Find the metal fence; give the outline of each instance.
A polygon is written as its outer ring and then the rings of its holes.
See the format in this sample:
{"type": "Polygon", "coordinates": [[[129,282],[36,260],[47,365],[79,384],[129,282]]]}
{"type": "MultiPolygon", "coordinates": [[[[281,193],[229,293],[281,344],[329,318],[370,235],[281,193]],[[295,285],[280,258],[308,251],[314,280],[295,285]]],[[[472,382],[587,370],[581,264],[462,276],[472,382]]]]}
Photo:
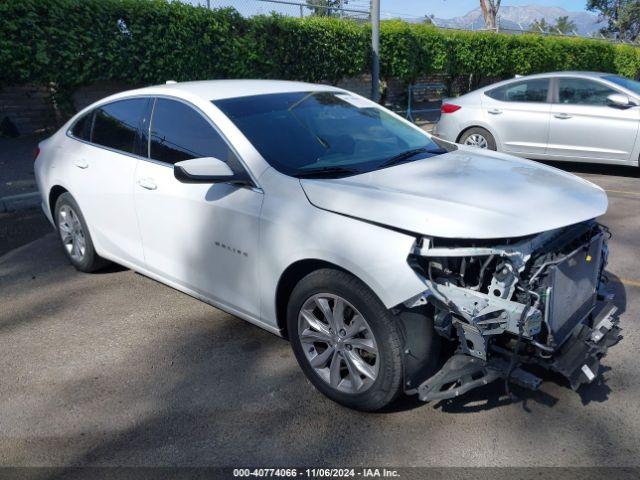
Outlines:
{"type": "MultiPolygon", "coordinates": [[[[328,2],[325,0],[181,0],[188,3],[213,8],[233,7],[246,17],[275,13],[287,16],[300,18],[317,15],[349,19],[365,22],[370,22],[371,0],[339,0],[328,2]],[[327,6],[329,2],[331,6],[327,6]]],[[[529,25],[518,25],[518,28],[502,26],[498,16],[498,33],[509,34],[535,33],[546,36],[575,37],[588,38],[617,43],[623,43],[640,47],[640,37],[633,42],[612,37],[607,37],[598,32],[594,32],[590,35],[580,35],[576,31],[568,32],[562,32],[551,29],[547,31],[538,30],[529,25]]],[[[383,9],[380,13],[381,20],[398,19],[413,23],[429,22],[442,29],[483,31],[483,28],[465,27],[461,25],[453,27],[442,22],[431,15],[412,15],[383,9]]],[[[507,22],[511,26],[514,22],[507,22]]]]}
{"type": "Polygon", "coordinates": [[[327,6],[328,2],[320,0],[299,1],[293,0],[183,0],[189,3],[214,8],[235,8],[242,15],[247,17],[274,13],[287,16],[302,18],[310,16],[329,16],[366,22],[370,21],[370,0],[355,0],[330,2],[331,6],[327,6]]]}
{"type": "MultiPolygon", "coordinates": [[[[510,28],[502,26],[498,17],[496,31],[499,33],[516,35],[528,33],[546,36],[563,37],[573,37],[606,41],[612,43],[617,43],[626,44],[634,46],[640,46],[640,37],[633,41],[618,38],[612,35],[606,36],[599,31],[595,31],[589,34],[580,34],[575,30],[568,32],[563,32],[550,25],[548,30],[544,30],[534,25],[526,25],[518,24],[518,28],[510,28]]],[[[438,25],[437,19],[434,23],[438,28],[452,29],[444,25],[438,25]]],[[[488,31],[484,28],[470,28],[466,30],[481,31],[488,31]]]]}
{"type": "MultiPolygon", "coordinates": [[[[612,35],[606,36],[599,31],[595,31],[589,34],[579,34],[575,29],[571,31],[567,32],[560,31],[552,25],[547,24],[548,30],[543,30],[540,26],[530,25],[524,25],[520,23],[510,22],[503,22],[499,14],[496,20],[497,26],[496,31],[499,33],[516,35],[525,33],[559,37],[576,37],[590,39],[594,39],[616,43],[621,43],[636,46],[640,46],[640,36],[633,41],[618,38],[612,35]]],[[[433,15],[409,15],[405,13],[396,13],[383,10],[381,13],[381,19],[398,19],[406,21],[410,23],[423,23],[428,22],[441,29],[449,30],[476,31],[490,31],[483,27],[479,28],[473,24],[466,26],[461,25],[451,26],[447,20],[439,20],[433,15]]]]}

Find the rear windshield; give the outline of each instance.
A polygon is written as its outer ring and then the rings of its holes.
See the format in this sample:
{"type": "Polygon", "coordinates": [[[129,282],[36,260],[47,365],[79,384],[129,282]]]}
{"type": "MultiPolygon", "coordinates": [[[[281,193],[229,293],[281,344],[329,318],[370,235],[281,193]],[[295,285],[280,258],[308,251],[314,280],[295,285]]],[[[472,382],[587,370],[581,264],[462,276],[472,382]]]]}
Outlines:
{"type": "Polygon", "coordinates": [[[406,155],[406,161],[440,153],[442,149],[427,135],[363,98],[343,92],[293,92],[252,96],[217,100],[212,102],[227,115],[272,166],[283,173],[295,176],[310,170],[343,168],[360,173],[381,168],[386,161],[406,152],[420,150],[420,155],[406,155]]]}

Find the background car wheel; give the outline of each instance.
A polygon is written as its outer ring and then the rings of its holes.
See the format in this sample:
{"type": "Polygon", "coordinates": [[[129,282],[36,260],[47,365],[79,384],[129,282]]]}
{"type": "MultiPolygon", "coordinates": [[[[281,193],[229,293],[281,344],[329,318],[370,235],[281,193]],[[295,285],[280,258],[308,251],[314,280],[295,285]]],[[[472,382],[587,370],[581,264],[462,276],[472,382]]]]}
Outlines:
{"type": "Polygon", "coordinates": [[[294,353],[304,373],[317,389],[332,400],[351,408],[367,411],[378,410],[390,404],[402,391],[403,368],[401,331],[398,322],[371,290],[355,277],[344,272],[330,269],[323,269],[314,272],[303,278],[293,290],[288,306],[287,314],[288,330],[294,353]]]}
{"type": "Polygon", "coordinates": [[[56,202],[54,216],[58,232],[65,252],[69,260],[77,270],[84,272],[93,272],[107,265],[107,261],[96,254],[86,223],[77,203],[71,195],[67,192],[60,195],[56,202]]]}
{"type": "Polygon", "coordinates": [[[478,148],[496,151],[496,143],[494,138],[490,132],[483,128],[475,127],[464,132],[464,133],[460,139],[459,143],[464,145],[473,146],[478,148]]]}

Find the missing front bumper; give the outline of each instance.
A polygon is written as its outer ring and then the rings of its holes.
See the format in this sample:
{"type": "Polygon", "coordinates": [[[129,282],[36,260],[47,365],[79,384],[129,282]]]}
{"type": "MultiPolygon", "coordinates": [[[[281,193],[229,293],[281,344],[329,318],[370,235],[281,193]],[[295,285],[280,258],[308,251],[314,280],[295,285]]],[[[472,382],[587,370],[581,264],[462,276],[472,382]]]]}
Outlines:
{"type": "Polygon", "coordinates": [[[566,378],[574,390],[584,383],[590,383],[598,376],[600,359],[606,355],[608,348],[616,344],[621,338],[618,320],[615,316],[617,308],[611,304],[607,304],[593,322],[593,329],[583,324],[578,325],[564,344],[547,358],[519,358],[516,364],[498,353],[485,360],[458,352],[448,360],[441,370],[418,386],[415,392],[422,401],[435,401],[455,398],[473,389],[487,384],[499,379],[504,379],[531,390],[537,390],[543,382],[540,378],[526,370],[526,365],[538,365],[561,374],[566,378]]]}
{"type": "Polygon", "coordinates": [[[563,345],[554,356],[549,368],[565,376],[574,390],[584,383],[591,383],[596,377],[599,371],[600,359],[606,355],[608,348],[616,344],[621,338],[620,334],[621,330],[618,325],[619,321],[615,316],[618,307],[608,304],[594,320],[594,328],[590,328],[585,325],[579,325],[573,331],[570,338],[563,345]]]}

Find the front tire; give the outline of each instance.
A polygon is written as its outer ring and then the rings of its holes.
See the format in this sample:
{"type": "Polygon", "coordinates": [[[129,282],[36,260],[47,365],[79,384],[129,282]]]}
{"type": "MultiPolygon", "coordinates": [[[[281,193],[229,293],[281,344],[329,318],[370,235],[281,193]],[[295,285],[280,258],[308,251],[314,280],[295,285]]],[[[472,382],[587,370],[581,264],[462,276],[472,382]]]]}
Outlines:
{"type": "Polygon", "coordinates": [[[345,406],[359,410],[372,411],[382,409],[394,401],[402,391],[403,366],[402,347],[402,335],[398,322],[372,291],[358,279],[348,273],[331,269],[316,270],[303,278],[293,290],[287,309],[287,325],[293,351],[301,368],[311,383],[327,397],[345,406]]]}
{"type": "Polygon", "coordinates": [[[56,226],[66,255],[70,262],[77,270],[88,273],[97,271],[108,264],[106,260],[97,255],[85,220],[77,203],[70,193],[66,192],[59,196],[55,204],[54,215],[56,226]]]}
{"type": "Polygon", "coordinates": [[[465,145],[495,151],[497,150],[495,139],[491,133],[485,129],[480,127],[473,127],[464,132],[460,139],[459,143],[465,145]]]}

